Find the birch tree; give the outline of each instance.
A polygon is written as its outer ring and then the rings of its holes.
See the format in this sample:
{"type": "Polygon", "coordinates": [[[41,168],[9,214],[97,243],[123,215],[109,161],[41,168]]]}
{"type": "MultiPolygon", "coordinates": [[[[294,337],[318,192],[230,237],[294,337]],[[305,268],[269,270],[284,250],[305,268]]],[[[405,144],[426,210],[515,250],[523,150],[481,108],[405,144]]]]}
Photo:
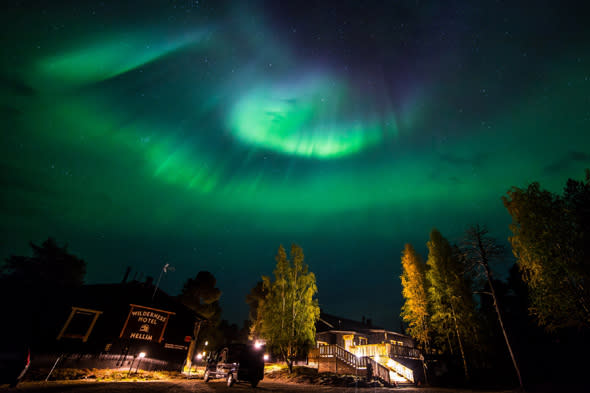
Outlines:
{"type": "Polygon", "coordinates": [[[586,181],[568,180],[563,196],[542,189],[538,183],[533,183],[525,189],[513,187],[503,199],[504,204],[513,219],[510,228],[513,234],[509,239],[523,278],[528,287],[531,304],[529,310],[532,315],[536,317],[539,325],[551,330],[565,328],[590,329],[590,171],[586,170],[586,181]]]}
{"type": "Polygon", "coordinates": [[[466,381],[469,377],[465,347],[466,339],[474,337],[475,329],[474,305],[469,284],[465,276],[465,269],[459,256],[438,230],[432,229],[430,239],[427,243],[429,253],[427,261],[428,269],[426,275],[429,285],[428,296],[432,308],[431,321],[432,326],[439,338],[439,345],[448,344],[449,353],[454,354],[454,343],[455,339],[462,360],[466,381]]]}
{"type": "Polygon", "coordinates": [[[286,362],[290,372],[292,372],[293,362],[299,356],[305,353],[315,342],[315,324],[319,317],[320,311],[316,297],[317,289],[315,276],[304,262],[303,250],[298,246],[294,244],[291,248],[290,261],[283,246],[279,247],[275,260],[274,281],[269,277],[263,276],[263,283],[268,292],[264,302],[261,306],[261,336],[266,339],[272,351],[280,355],[286,362]]]}

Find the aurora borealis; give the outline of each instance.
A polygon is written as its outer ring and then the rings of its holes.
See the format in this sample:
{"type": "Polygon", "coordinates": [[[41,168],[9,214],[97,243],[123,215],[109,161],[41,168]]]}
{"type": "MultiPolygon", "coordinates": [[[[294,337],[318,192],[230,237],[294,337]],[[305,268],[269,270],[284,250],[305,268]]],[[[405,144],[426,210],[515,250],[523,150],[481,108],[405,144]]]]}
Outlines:
{"type": "Polygon", "coordinates": [[[165,262],[177,268],[163,280],[163,289],[175,294],[186,278],[207,269],[218,278],[225,318],[239,323],[248,313],[243,298],[261,274],[271,274],[278,244],[300,243],[318,280],[320,305],[330,312],[359,320],[362,315],[397,329],[400,303],[400,252],[408,241],[424,254],[428,232],[435,226],[452,241],[458,241],[468,224],[486,224],[494,235],[505,240],[510,219],[499,198],[511,187],[538,181],[545,187],[557,191],[569,176],[580,178],[590,163],[590,34],[583,2],[451,2],[393,1],[389,4],[356,2],[189,1],[65,2],[10,1],[2,20],[0,79],[1,256],[28,252],[28,243],[53,236],[88,262],[87,282],[119,282],[127,265],[156,278],[165,262]]]}

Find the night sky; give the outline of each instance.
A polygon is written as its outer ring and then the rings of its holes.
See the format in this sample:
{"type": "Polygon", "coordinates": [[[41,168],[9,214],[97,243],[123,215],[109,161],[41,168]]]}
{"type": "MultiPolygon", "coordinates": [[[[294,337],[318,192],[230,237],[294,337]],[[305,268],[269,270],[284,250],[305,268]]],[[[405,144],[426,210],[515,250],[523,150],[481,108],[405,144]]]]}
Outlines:
{"type": "Polygon", "coordinates": [[[162,279],[162,289],[178,294],[184,280],[202,270],[209,270],[218,278],[225,318],[240,324],[248,315],[244,297],[262,274],[271,274],[278,244],[300,243],[318,282],[320,305],[325,311],[356,319],[365,316],[396,330],[401,303],[400,256],[404,243],[411,242],[424,255],[430,229],[435,226],[451,241],[459,241],[468,224],[483,224],[507,246],[509,217],[500,200],[508,189],[535,181],[558,192],[568,177],[583,178],[583,169],[590,166],[590,26],[587,2],[547,1],[323,1],[319,2],[178,0],[36,2],[7,0],[2,3],[0,45],[0,257],[29,253],[28,242],[54,237],[88,262],[87,283],[120,282],[126,266],[156,278],[166,262],[177,268],[162,279]]]}

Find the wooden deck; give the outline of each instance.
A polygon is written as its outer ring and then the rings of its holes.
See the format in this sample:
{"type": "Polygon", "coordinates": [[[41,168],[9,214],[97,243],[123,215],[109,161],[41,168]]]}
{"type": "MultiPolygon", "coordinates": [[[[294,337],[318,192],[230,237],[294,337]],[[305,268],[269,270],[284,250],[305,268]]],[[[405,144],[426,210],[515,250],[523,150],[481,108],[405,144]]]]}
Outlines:
{"type": "Polygon", "coordinates": [[[390,384],[394,384],[402,380],[414,382],[414,371],[406,367],[389,356],[390,352],[389,344],[372,344],[360,346],[350,347],[355,349],[356,353],[353,353],[338,345],[323,345],[317,348],[311,350],[308,356],[310,362],[318,364],[318,368],[320,372],[331,372],[345,374],[366,375],[367,365],[371,364],[372,376],[380,378],[390,384]]]}

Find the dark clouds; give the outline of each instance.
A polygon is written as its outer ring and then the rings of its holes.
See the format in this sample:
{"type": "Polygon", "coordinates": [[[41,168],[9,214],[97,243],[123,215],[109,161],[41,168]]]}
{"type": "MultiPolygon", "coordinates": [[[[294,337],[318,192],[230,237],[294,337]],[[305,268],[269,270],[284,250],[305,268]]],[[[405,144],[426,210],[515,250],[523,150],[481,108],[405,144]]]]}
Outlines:
{"type": "Polygon", "coordinates": [[[568,170],[577,169],[581,166],[590,166],[590,154],[578,151],[571,151],[563,156],[563,157],[550,163],[543,168],[544,171],[549,174],[559,172],[564,170],[568,170]]]}

